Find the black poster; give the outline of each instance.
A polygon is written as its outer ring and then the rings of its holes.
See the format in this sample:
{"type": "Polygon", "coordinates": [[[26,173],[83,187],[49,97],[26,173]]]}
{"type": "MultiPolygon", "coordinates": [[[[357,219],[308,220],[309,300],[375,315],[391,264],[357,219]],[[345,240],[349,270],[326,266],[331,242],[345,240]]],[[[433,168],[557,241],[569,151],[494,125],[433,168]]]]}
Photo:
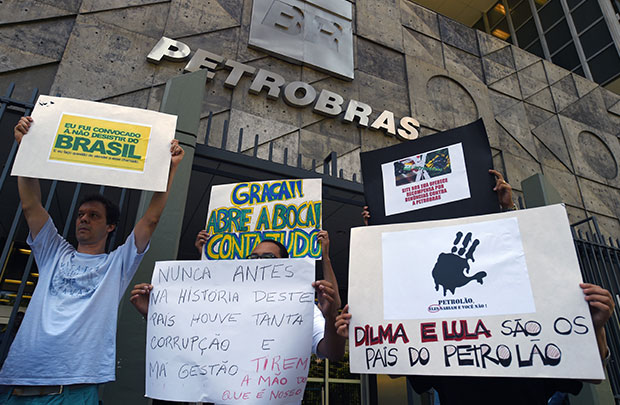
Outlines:
{"type": "Polygon", "coordinates": [[[494,176],[487,172],[493,167],[491,151],[483,121],[479,120],[471,124],[382,149],[361,153],[361,164],[365,196],[371,214],[370,225],[411,222],[455,218],[500,212],[497,196],[493,189],[495,182],[494,176]]]}

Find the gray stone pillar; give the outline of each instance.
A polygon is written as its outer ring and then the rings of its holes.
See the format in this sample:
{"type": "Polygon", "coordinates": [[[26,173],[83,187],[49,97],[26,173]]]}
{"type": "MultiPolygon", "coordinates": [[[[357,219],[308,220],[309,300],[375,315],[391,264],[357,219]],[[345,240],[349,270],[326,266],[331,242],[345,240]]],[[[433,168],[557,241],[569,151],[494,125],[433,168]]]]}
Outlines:
{"type": "Polygon", "coordinates": [[[545,206],[555,204],[562,203],[562,199],[558,192],[547,180],[542,174],[537,173],[525,179],[520,183],[523,191],[526,207],[531,208],[545,206]]]}
{"type": "MultiPolygon", "coordinates": [[[[150,247],[121,302],[119,313],[117,340],[117,357],[116,382],[108,384],[103,388],[103,399],[105,404],[146,404],[148,399],[144,398],[145,378],[146,323],[129,302],[129,292],[135,283],[150,282],[155,261],[176,260],[193,160],[205,86],[207,70],[201,70],[194,73],[178,76],[167,82],[160,111],[178,116],[175,138],[178,139],[185,151],[185,156],[178,169],[172,186],[167,204],[157,228],[151,239],[150,247]]],[[[152,192],[142,192],[136,220],[142,217],[152,196],[152,192]]]]}

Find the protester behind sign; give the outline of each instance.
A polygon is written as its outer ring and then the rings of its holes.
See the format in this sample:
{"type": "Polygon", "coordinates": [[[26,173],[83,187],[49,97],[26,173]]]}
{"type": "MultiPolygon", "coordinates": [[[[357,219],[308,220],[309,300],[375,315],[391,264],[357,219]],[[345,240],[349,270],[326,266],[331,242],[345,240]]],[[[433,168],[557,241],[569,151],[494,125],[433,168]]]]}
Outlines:
{"type": "MultiPolygon", "coordinates": [[[[322,359],[326,357],[332,361],[339,361],[344,356],[344,346],[346,339],[337,334],[335,324],[337,314],[341,304],[337,281],[331,263],[329,255],[329,234],[323,230],[318,233],[318,240],[321,245],[323,253],[322,263],[324,280],[313,281],[312,285],[317,295],[317,303],[314,307],[313,336],[312,352],[322,359]]],[[[247,259],[259,259],[288,258],[288,253],[285,246],[275,240],[264,240],[256,246],[247,259]]],[[[154,286],[147,283],[142,283],[134,286],[130,300],[139,312],[146,318],[148,314],[150,293],[154,286]]],[[[203,246],[209,240],[209,234],[203,229],[197,235],[195,245],[199,253],[202,253],[203,246]]]]}
{"type": "MultiPolygon", "coordinates": [[[[583,385],[578,380],[539,378],[472,377],[417,376],[408,375],[408,379],[417,393],[422,393],[432,388],[437,391],[442,405],[481,404],[547,404],[547,400],[557,391],[578,394],[583,385]]],[[[609,359],[609,350],[607,346],[604,326],[611,316],[615,305],[610,293],[599,286],[581,282],[580,286],[588,303],[595,331],[596,341],[601,359],[609,359]]],[[[493,190],[497,192],[498,201],[503,210],[512,210],[517,209],[512,200],[511,186],[505,181],[500,173],[494,170],[488,170],[497,179],[493,190]]],[[[335,325],[339,334],[344,337],[349,337],[349,325],[353,316],[349,311],[348,304],[338,317],[335,325]]],[[[367,207],[363,208],[362,215],[363,222],[367,225],[371,215],[367,207]]]]}

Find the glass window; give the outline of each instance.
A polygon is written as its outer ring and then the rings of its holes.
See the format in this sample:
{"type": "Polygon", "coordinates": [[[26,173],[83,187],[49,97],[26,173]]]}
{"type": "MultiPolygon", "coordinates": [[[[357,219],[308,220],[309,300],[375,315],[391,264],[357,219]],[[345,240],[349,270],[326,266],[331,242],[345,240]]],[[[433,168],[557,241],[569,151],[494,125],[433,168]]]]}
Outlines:
{"type": "Polygon", "coordinates": [[[560,0],[550,0],[544,7],[539,10],[539,15],[544,32],[551,27],[554,23],[564,16],[564,14],[561,5],[560,0]]]}
{"type": "Polygon", "coordinates": [[[585,77],[585,75],[584,71],[582,67],[578,67],[577,69],[573,70],[574,73],[579,75],[583,77],[585,77]]]}
{"type": "Polygon", "coordinates": [[[526,50],[531,53],[536,55],[542,58],[544,58],[544,54],[542,46],[540,41],[538,40],[537,40],[529,46],[526,50]]]}
{"type": "Polygon", "coordinates": [[[486,32],[483,19],[481,17],[473,26],[473,28],[481,31],[486,32]]]}
{"type": "Polygon", "coordinates": [[[597,0],[586,0],[583,4],[571,12],[572,17],[573,15],[573,20],[578,33],[580,33],[588,27],[598,19],[603,17],[599,6],[597,0]]]}
{"type": "Polygon", "coordinates": [[[572,42],[565,47],[556,54],[552,56],[552,62],[568,70],[571,70],[580,64],[579,58],[575,46],[572,42]]]}
{"type": "Polygon", "coordinates": [[[565,19],[563,17],[560,22],[545,34],[545,36],[550,53],[552,54],[568,42],[572,42],[572,39],[568,25],[565,19]]]}
{"type": "Polygon", "coordinates": [[[361,404],[361,392],[359,384],[349,384],[335,383],[331,382],[329,386],[329,404],[361,404]]]}
{"type": "Polygon", "coordinates": [[[591,73],[595,82],[603,84],[612,79],[618,74],[618,66],[620,66],[620,58],[613,44],[610,44],[605,50],[588,62],[591,73]]]}
{"type": "Polygon", "coordinates": [[[508,20],[504,19],[501,22],[494,27],[491,28],[491,34],[499,38],[508,42],[510,42],[510,33],[507,21],[508,20]]]}
{"type": "Polygon", "coordinates": [[[601,49],[613,42],[607,26],[604,20],[601,20],[591,28],[584,32],[580,37],[580,39],[586,58],[589,58],[601,49]]]}
{"type": "Polygon", "coordinates": [[[490,27],[492,27],[496,25],[499,21],[505,18],[505,10],[501,2],[501,1],[497,3],[496,2],[495,6],[488,11],[487,15],[489,22],[490,27]]]}
{"type": "Polygon", "coordinates": [[[583,0],[567,0],[567,4],[568,4],[570,10],[571,10],[575,7],[581,3],[582,3],[583,0]]]}
{"type": "Polygon", "coordinates": [[[507,0],[509,7],[512,10],[516,7],[521,3],[523,3],[527,4],[528,2],[528,0],[507,0]]]}
{"type": "Polygon", "coordinates": [[[544,6],[548,1],[549,0],[534,0],[537,10],[544,6]]]}
{"type": "Polygon", "coordinates": [[[538,38],[538,35],[535,24],[533,19],[531,19],[518,29],[516,31],[516,35],[520,46],[525,47],[529,45],[533,41],[538,38]]]}
{"type": "Polygon", "coordinates": [[[532,16],[528,1],[522,1],[517,7],[511,8],[511,12],[510,12],[513,23],[513,25],[516,29],[526,22],[526,20],[532,16]]]}

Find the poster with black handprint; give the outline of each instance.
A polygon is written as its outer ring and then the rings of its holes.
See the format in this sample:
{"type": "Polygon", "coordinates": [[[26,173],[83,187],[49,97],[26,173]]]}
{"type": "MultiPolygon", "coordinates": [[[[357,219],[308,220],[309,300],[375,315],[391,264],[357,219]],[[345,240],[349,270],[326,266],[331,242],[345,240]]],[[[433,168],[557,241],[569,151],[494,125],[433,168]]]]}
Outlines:
{"type": "Polygon", "coordinates": [[[590,309],[580,285],[582,278],[566,210],[562,205],[549,206],[466,218],[357,227],[351,230],[348,302],[351,316],[349,328],[349,359],[352,373],[441,376],[602,379],[604,374],[590,309]]]}
{"type": "Polygon", "coordinates": [[[382,234],[384,307],[385,319],[443,318],[449,316],[469,316],[500,315],[516,313],[530,313],[536,311],[518,225],[516,217],[456,226],[450,226],[431,229],[390,232],[382,234]],[[403,263],[407,264],[403,270],[403,263]]]}

